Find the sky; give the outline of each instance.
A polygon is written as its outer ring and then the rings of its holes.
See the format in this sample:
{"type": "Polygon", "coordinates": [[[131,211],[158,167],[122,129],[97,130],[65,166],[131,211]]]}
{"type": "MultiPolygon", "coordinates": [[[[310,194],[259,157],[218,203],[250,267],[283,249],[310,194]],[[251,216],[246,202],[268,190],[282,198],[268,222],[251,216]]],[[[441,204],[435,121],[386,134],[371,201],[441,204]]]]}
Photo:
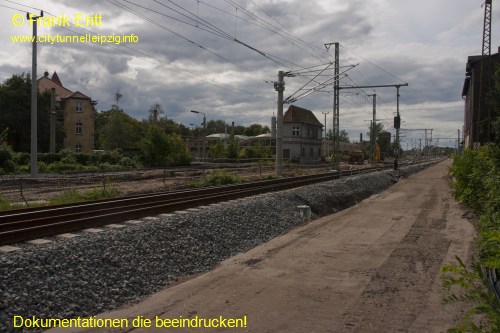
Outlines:
{"type": "MultiPolygon", "coordinates": [[[[403,128],[414,130],[402,132],[402,149],[409,149],[424,141],[424,129],[432,129],[433,144],[452,147],[456,144],[457,130],[463,127],[464,102],[461,95],[468,56],[481,54],[484,9],[482,0],[352,0],[348,1],[334,0],[99,0],[0,0],[0,82],[4,81],[13,75],[31,72],[32,52],[31,43],[14,42],[12,37],[32,34],[32,27],[25,17],[27,12],[38,14],[43,10],[44,16],[38,29],[38,36],[91,35],[119,37],[128,36],[129,40],[122,43],[38,43],[38,76],[56,71],[64,86],[73,91],[80,91],[98,102],[97,111],[109,110],[116,103],[135,119],[146,118],[152,105],[159,102],[166,117],[190,127],[201,126],[202,116],[189,111],[196,110],[205,113],[207,120],[223,120],[246,126],[255,123],[270,126],[271,118],[276,112],[277,94],[273,85],[280,70],[286,72],[284,97],[296,97],[333,77],[334,45],[327,49],[324,44],[340,42],[341,87],[409,84],[400,88],[399,108],[403,128]],[[122,96],[117,102],[115,97],[118,90],[122,96]]],[[[366,141],[373,108],[372,93],[377,95],[376,116],[388,131],[394,132],[392,125],[397,106],[395,87],[384,88],[342,89],[340,95],[340,129],[347,131],[352,141],[359,141],[360,132],[366,141]]],[[[310,93],[293,104],[311,110],[322,123],[326,120],[326,130],[332,129],[333,85],[327,84],[319,91],[310,93]]],[[[498,53],[500,26],[500,7],[493,3],[491,51],[498,53]]]]}

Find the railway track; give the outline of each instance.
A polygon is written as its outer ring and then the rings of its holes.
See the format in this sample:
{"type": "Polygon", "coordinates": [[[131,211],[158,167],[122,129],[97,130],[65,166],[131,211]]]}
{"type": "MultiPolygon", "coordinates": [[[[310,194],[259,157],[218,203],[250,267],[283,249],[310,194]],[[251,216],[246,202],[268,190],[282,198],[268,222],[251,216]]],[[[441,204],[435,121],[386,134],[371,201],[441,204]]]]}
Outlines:
{"type": "Polygon", "coordinates": [[[43,237],[113,223],[142,218],[147,216],[156,215],[249,196],[263,193],[270,192],[336,179],[346,175],[351,175],[376,171],[380,168],[367,168],[349,171],[324,173],[320,174],[261,181],[191,190],[174,191],[145,195],[141,195],[74,204],[37,208],[30,208],[12,211],[0,212],[0,245],[10,244],[26,240],[43,237]]]}

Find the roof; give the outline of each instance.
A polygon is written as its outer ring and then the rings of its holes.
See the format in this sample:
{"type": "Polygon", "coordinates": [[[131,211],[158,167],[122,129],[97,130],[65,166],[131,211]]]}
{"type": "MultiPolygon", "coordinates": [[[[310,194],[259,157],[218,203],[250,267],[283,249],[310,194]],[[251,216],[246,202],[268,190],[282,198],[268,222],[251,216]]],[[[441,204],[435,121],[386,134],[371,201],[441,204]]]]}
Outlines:
{"type": "Polygon", "coordinates": [[[51,78],[49,78],[49,73],[45,72],[43,77],[38,80],[38,87],[41,92],[49,91],[53,88],[55,88],[56,97],[56,101],[60,101],[64,99],[71,98],[89,99],[91,98],[78,91],[74,92],[62,86],[61,82],[56,72],[55,71],[51,78]]]}
{"type": "Polygon", "coordinates": [[[56,72],[54,70],[54,72],[51,79],[53,82],[61,86],[63,86],[62,83],[59,78],[56,72]]]}
{"type": "Polygon", "coordinates": [[[292,105],[291,105],[285,113],[283,117],[283,123],[303,123],[323,127],[321,123],[315,116],[312,111],[292,105]]]}
{"type": "MultiPolygon", "coordinates": [[[[211,134],[206,136],[206,138],[215,138],[223,140],[229,139],[231,136],[230,134],[224,133],[214,133],[216,134],[211,134]]],[[[251,137],[243,135],[234,135],[234,138],[238,140],[246,140],[250,138],[252,138],[251,137]]]]}

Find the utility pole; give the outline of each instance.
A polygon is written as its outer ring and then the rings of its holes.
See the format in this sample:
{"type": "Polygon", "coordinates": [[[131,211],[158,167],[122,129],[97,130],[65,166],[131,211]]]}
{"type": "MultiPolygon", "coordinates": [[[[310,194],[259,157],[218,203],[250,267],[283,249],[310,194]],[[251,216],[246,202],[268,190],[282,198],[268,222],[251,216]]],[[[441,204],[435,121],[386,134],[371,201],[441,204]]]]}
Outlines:
{"type": "Polygon", "coordinates": [[[375,94],[371,94],[373,95],[368,95],[369,97],[373,97],[373,115],[371,135],[371,153],[372,161],[376,160],[375,159],[376,141],[376,132],[375,134],[376,126],[376,99],[377,95],[375,94]]]}
{"type": "Polygon", "coordinates": [[[339,60],[339,41],[334,43],[330,43],[324,44],[327,50],[329,50],[330,46],[333,45],[335,46],[334,61],[334,81],[333,114],[333,126],[332,130],[334,139],[333,140],[333,150],[332,169],[339,169],[340,155],[339,157],[340,143],[339,116],[339,106],[340,84],[339,71],[340,67],[339,60]]]}
{"type": "Polygon", "coordinates": [[[327,126],[326,117],[329,112],[322,112],[322,113],[324,116],[324,137],[323,152],[325,157],[327,157],[328,154],[327,149],[327,126]]]}
{"type": "Polygon", "coordinates": [[[285,88],[285,84],[284,79],[285,73],[282,71],[278,71],[278,81],[274,83],[274,89],[278,92],[277,109],[276,137],[276,153],[275,172],[276,176],[283,176],[283,95],[285,88]]]}
{"type": "Polygon", "coordinates": [[[32,68],[31,79],[32,83],[31,90],[31,159],[30,157],[31,175],[33,177],[37,177],[38,173],[37,154],[38,154],[37,147],[37,141],[38,137],[37,130],[37,91],[38,93],[37,84],[37,20],[43,16],[43,10],[39,16],[27,13],[27,19],[32,22],[33,30],[32,57],[32,68]]]}
{"type": "Polygon", "coordinates": [[[460,129],[458,129],[457,132],[458,132],[457,145],[457,156],[461,155],[460,154],[460,129]]]}
{"type": "Polygon", "coordinates": [[[50,153],[54,154],[56,145],[55,143],[56,135],[56,123],[55,96],[55,89],[53,86],[51,89],[51,107],[50,128],[50,153]]]}
{"type": "Polygon", "coordinates": [[[339,42],[335,42],[335,62],[334,73],[335,77],[334,86],[334,100],[333,107],[335,126],[335,133],[334,154],[336,166],[335,169],[340,170],[340,140],[339,117],[339,98],[340,92],[339,85],[340,87],[339,68],[340,67],[339,60],[339,42]]]}
{"type": "Polygon", "coordinates": [[[399,88],[403,85],[396,85],[397,97],[397,113],[394,126],[396,130],[396,140],[395,157],[393,169],[398,171],[398,159],[399,155],[400,137],[400,126],[401,120],[400,122],[399,103],[399,99],[400,95],[399,92],[399,88]]]}

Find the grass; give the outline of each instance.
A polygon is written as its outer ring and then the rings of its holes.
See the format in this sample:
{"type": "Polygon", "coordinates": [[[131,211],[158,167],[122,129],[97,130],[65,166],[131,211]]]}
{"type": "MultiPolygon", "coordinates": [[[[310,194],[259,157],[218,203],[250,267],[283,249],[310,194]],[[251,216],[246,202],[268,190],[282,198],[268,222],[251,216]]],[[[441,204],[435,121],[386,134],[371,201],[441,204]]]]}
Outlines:
{"type": "MultiPolygon", "coordinates": [[[[83,191],[71,190],[65,192],[60,196],[50,199],[47,202],[43,203],[38,202],[30,205],[30,207],[38,207],[58,205],[83,202],[90,201],[113,198],[119,195],[118,189],[111,188],[106,191],[100,188],[101,189],[95,189],[83,191]]],[[[17,209],[26,208],[26,205],[23,203],[13,203],[4,198],[0,196],[0,211],[14,210],[17,209]]]]}
{"type": "Polygon", "coordinates": [[[188,183],[188,187],[200,188],[198,187],[216,186],[239,183],[243,180],[237,175],[227,170],[221,169],[223,170],[217,170],[204,177],[203,179],[195,180],[188,183]]]}
{"type": "Polygon", "coordinates": [[[118,196],[118,191],[113,188],[106,190],[100,188],[96,189],[84,191],[68,190],[70,191],[65,192],[60,196],[49,200],[47,205],[59,205],[73,203],[106,199],[112,198],[118,196]]]}

